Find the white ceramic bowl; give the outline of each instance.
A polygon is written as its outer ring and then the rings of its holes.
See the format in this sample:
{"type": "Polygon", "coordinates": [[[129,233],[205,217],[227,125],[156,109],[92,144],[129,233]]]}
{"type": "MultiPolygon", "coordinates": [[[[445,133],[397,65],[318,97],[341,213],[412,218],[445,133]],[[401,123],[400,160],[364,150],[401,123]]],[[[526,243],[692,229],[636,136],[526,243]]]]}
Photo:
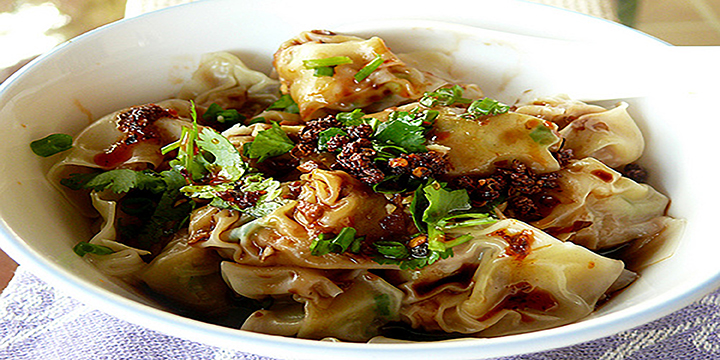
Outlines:
{"type": "Polygon", "coordinates": [[[202,1],[121,21],[69,41],[28,65],[0,86],[0,169],[0,246],[18,262],[50,283],[93,307],[154,330],[208,344],[278,357],[307,358],[422,358],[440,353],[444,359],[473,359],[539,351],[599,338],[646,323],[683,307],[720,285],[720,247],[713,224],[717,219],[718,193],[707,173],[719,129],[703,109],[709,96],[680,90],[664,76],[665,89],[659,92],[655,70],[662,68],[662,59],[636,68],[631,59],[670,47],[662,42],[614,23],[536,4],[513,1],[444,1],[431,8],[416,2],[366,0],[348,10],[334,1],[218,1],[202,1]],[[399,52],[428,48],[447,52],[455,57],[457,74],[480,84],[487,94],[510,103],[523,96],[565,93],[581,98],[609,98],[633,95],[631,111],[646,135],[648,146],[642,162],[651,169],[653,184],[674,199],[669,214],[687,219],[687,226],[673,257],[646,268],[640,280],[585,320],[559,328],[499,338],[411,344],[361,344],[321,342],[286,338],[245,332],[199,322],[165,312],[138,293],[107,278],[72,252],[73,244],[91,237],[86,223],[45,179],[45,174],[55,158],[41,159],[29,152],[30,141],[57,132],[74,134],[101,115],[127,106],[156,101],[172,96],[194,69],[201,54],[224,49],[240,55],[251,67],[269,72],[272,54],[280,43],[304,30],[323,29],[384,36],[394,51],[399,52]]]}

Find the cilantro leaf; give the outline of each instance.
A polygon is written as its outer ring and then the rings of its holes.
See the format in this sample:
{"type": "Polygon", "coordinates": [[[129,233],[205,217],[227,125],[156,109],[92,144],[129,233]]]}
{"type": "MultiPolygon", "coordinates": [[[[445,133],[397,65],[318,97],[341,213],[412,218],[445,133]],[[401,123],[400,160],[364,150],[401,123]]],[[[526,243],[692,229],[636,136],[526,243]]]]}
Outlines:
{"type": "Polygon", "coordinates": [[[541,123],[541,124],[534,128],[529,134],[532,140],[539,144],[544,146],[552,144],[558,141],[558,136],[554,133],[552,129],[541,123]]]}
{"type": "Polygon", "coordinates": [[[462,114],[467,118],[476,118],[480,116],[487,116],[498,115],[506,113],[509,111],[510,107],[493,99],[485,97],[485,98],[478,100],[474,101],[468,108],[466,114],[462,114]]]}
{"type": "Polygon", "coordinates": [[[266,130],[260,131],[252,142],[246,144],[244,148],[245,155],[253,159],[258,159],[258,162],[262,162],[266,159],[284,154],[290,151],[295,145],[293,142],[281,128],[277,122],[273,122],[272,127],[266,130]]]}
{"type": "Polygon", "coordinates": [[[333,127],[322,131],[318,135],[318,150],[323,151],[327,151],[327,144],[329,140],[336,136],[346,136],[347,132],[339,128],[333,127]]]}
{"type": "Polygon", "coordinates": [[[469,210],[471,207],[469,200],[469,195],[465,189],[453,190],[447,190],[440,182],[435,181],[424,187],[424,194],[429,204],[422,214],[422,221],[428,224],[436,224],[448,216],[452,212],[464,210],[469,210]]]}
{"type": "Polygon", "coordinates": [[[366,123],[363,118],[366,114],[359,109],[355,109],[351,112],[342,112],[338,113],[335,117],[339,121],[345,126],[356,126],[361,125],[366,123]]]}
{"type": "Polygon", "coordinates": [[[424,145],[425,141],[425,130],[422,126],[415,123],[404,118],[396,118],[379,124],[373,138],[381,145],[395,145],[403,149],[408,152],[423,152],[427,150],[424,145]]]}
{"type": "Polygon", "coordinates": [[[69,174],[69,176],[60,180],[60,184],[72,190],[80,190],[85,189],[85,185],[96,176],[99,174],[95,172],[89,173],[75,173],[69,174]]]}
{"type": "Polygon", "coordinates": [[[247,175],[242,179],[242,183],[224,183],[212,185],[190,185],[182,187],[181,191],[187,196],[192,198],[211,199],[210,205],[221,208],[237,210],[257,218],[267,215],[286,203],[280,196],[282,191],[280,182],[271,178],[265,178],[260,174],[256,173],[247,175]],[[234,196],[239,196],[245,193],[250,193],[252,192],[260,194],[255,203],[251,206],[241,207],[230,199],[234,196]]]}
{"type": "Polygon", "coordinates": [[[379,255],[373,260],[381,264],[396,264],[402,269],[415,269],[424,267],[442,259],[453,256],[452,248],[471,240],[472,236],[468,234],[462,235],[452,238],[446,237],[445,231],[454,228],[491,224],[496,221],[491,215],[482,213],[464,213],[471,208],[469,197],[465,189],[455,190],[449,190],[443,184],[434,180],[418,187],[410,205],[410,212],[415,225],[423,234],[427,234],[427,242],[417,246],[424,246],[427,251],[419,252],[414,247],[411,252],[404,243],[396,242],[374,242],[375,249],[379,255]]]}
{"type": "Polygon", "coordinates": [[[141,226],[137,235],[138,241],[140,245],[147,248],[152,244],[158,243],[164,238],[173,234],[184,224],[188,221],[190,214],[194,208],[195,202],[185,200],[180,190],[186,183],[184,176],[175,170],[170,170],[159,173],[165,185],[165,190],[161,195],[149,219],[141,226]]]}
{"type": "Polygon", "coordinates": [[[240,179],[246,173],[247,165],[236,148],[232,145],[228,139],[210,128],[204,128],[200,133],[196,142],[198,148],[213,155],[214,159],[205,167],[220,177],[227,181],[235,181],[240,179]]]}
{"type": "Polygon", "coordinates": [[[463,98],[464,89],[458,85],[454,85],[453,87],[447,88],[440,88],[432,92],[426,92],[419,101],[420,104],[427,107],[442,106],[450,106],[456,104],[466,104],[472,101],[469,99],[463,98]]]}
{"type": "Polygon", "coordinates": [[[115,193],[126,193],[132,189],[149,190],[156,194],[164,191],[164,183],[162,179],[158,177],[156,173],[150,170],[142,171],[136,171],[128,169],[115,169],[95,174],[87,182],[82,185],[82,188],[93,190],[99,192],[107,189],[115,193]]]}
{"type": "Polygon", "coordinates": [[[292,98],[289,94],[285,94],[280,96],[281,97],[267,108],[269,110],[277,110],[289,113],[295,114],[299,114],[299,109],[298,105],[292,98]]]}

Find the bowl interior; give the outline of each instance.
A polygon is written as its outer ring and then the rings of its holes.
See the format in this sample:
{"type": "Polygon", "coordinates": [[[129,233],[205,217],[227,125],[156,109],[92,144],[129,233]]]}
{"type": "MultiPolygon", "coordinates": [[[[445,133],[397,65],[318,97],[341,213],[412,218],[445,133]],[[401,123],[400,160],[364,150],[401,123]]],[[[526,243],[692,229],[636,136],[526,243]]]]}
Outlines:
{"type": "Polygon", "coordinates": [[[606,336],[641,324],[676,310],[717,286],[720,262],[714,260],[720,244],[711,240],[712,205],[719,200],[706,173],[714,137],[719,127],[701,110],[710,97],[703,93],[659,92],[655,83],[640,83],[614,54],[666,46],[660,42],[621,26],[577,14],[523,2],[473,2],[474,6],[487,6],[488,12],[449,11],[468,4],[456,1],[433,12],[402,2],[383,3],[383,15],[363,8],[353,14],[352,21],[336,16],[330,2],[318,2],[310,11],[303,2],[279,1],[258,2],[202,1],[115,23],[70,41],[30,64],[0,87],[0,122],[6,135],[0,145],[0,221],[2,234],[0,244],[11,256],[55,286],[71,291],[82,301],[142,325],[188,339],[271,355],[315,358],[342,355],[352,359],[374,354],[410,358],[430,349],[442,349],[449,358],[476,358],[542,350],[606,336]],[[92,237],[87,223],[45,179],[45,173],[57,158],[41,159],[31,153],[27,144],[52,132],[75,134],[96,118],[119,108],[170,98],[189,77],[203,53],[222,50],[236,53],[252,68],[270,72],[272,54],[280,43],[304,30],[324,28],[363,36],[380,35],[396,53],[430,49],[443,52],[454,60],[453,75],[480,85],[487,95],[509,103],[528,97],[564,93],[587,99],[625,96],[623,84],[632,84],[643,96],[625,99],[631,104],[630,111],[643,130],[648,144],[642,162],[652,173],[651,183],[673,199],[670,215],[687,219],[687,225],[673,256],[645,269],[640,280],[582,322],[554,329],[502,338],[426,344],[332,344],[247,333],[188,320],[159,310],[157,305],[132,289],[102,275],[71,251],[73,244],[92,237]],[[575,60],[591,48],[603,54],[594,60],[575,60]],[[296,16],[311,11],[313,16],[296,16]],[[492,15],[511,13],[514,17],[492,15]]]}

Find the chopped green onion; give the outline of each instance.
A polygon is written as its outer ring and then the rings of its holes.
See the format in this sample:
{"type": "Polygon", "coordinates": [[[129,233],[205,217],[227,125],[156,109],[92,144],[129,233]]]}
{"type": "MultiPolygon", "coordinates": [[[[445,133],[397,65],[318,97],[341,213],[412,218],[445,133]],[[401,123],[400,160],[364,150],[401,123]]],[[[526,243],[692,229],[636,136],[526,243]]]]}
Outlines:
{"type": "Polygon", "coordinates": [[[319,59],[303,60],[303,65],[308,69],[313,69],[330,67],[340,65],[349,64],[353,63],[352,59],[346,56],[337,56],[333,57],[319,59]]]}
{"type": "Polygon", "coordinates": [[[234,109],[224,109],[216,103],[212,103],[205,112],[202,116],[204,120],[211,122],[216,122],[224,124],[235,124],[245,120],[246,117],[234,109]]]}
{"type": "Polygon", "coordinates": [[[344,227],[336,237],[325,233],[319,235],[312,243],[310,247],[311,254],[315,256],[322,256],[331,252],[336,253],[343,253],[347,251],[354,253],[358,253],[364,237],[356,237],[356,230],[351,227],[344,227]]]}
{"type": "Polygon", "coordinates": [[[394,241],[377,241],[372,244],[380,254],[387,258],[394,259],[404,259],[409,258],[410,254],[406,246],[400,242],[394,241]]]}
{"type": "Polygon", "coordinates": [[[360,82],[364,80],[382,64],[384,60],[380,55],[376,54],[376,56],[371,62],[367,64],[354,75],[355,82],[360,82]]]}
{"type": "Polygon", "coordinates": [[[543,124],[540,124],[532,130],[529,134],[532,140],[541,145],[549,145],[555,143],[558,139],[557,135],[554,134],[552,130],[543,124]]]}
{"type": "Polygon", "coordinates": [[[115,252],[110,248],[105,246],[93,244],[85,242],[80,242],[72,249],[76,254],[82,257],[86,254],[105,255],[111,254],[115,252]]]}
{"type": "Polygon", "coordinates": [[[30,144],[31,149],[37,156],[47,157],[72,148],[72,143],[73,141],[72,136],[65,134],[58,134],[60,133],[48,135],[47,137],[33,141],[30,144]]]}
{"type": "Polygon", "coordinates": [[[334,67],[319,67],[314,69],[314,76],[318,77],[327,76],[331,77],[333,76],[335,72],[334,67]]]}

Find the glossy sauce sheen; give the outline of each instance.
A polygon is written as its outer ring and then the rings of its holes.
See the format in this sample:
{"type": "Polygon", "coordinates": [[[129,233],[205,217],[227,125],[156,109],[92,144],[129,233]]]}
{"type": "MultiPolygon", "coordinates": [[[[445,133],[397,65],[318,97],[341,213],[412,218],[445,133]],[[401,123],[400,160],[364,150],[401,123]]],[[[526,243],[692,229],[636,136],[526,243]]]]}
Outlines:
{"type": "Polygon", "coordinates": [[[117,115],[117,129],[123,133],[123,137],[111,146],[104,152],[99,154],[94,157],[94,162],[98,165],[104,168],[112,168],[130,159],[132,155],[132,147],[139,143],[149,141],[156,141],[159,137],[157,129],[153,126],[154,122],[161,118],[169,117],[174,118],[178,117],[174,111],[167,110],[155,104],[148,104],[139,106],[133,107],[117,115]]]}

